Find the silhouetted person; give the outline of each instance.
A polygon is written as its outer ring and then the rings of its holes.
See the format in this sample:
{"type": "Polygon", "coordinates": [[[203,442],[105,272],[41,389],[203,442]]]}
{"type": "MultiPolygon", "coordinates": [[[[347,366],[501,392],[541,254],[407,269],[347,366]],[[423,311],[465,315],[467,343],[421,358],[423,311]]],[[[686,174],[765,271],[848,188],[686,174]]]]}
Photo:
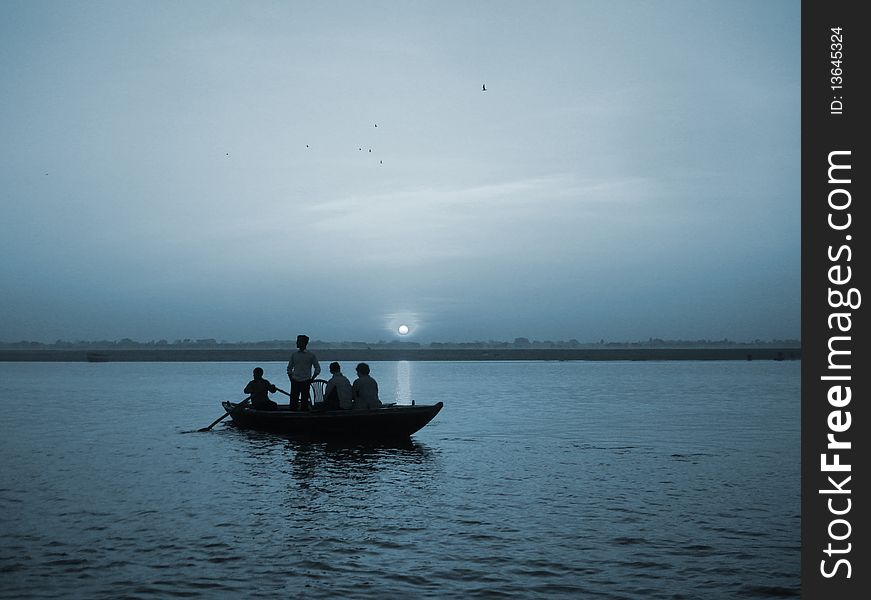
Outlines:
{"type": "Polygon", "coordinates": [[[263,378],[263,369],[258,367],[253,370],[254,379],[250,381],[244,389],[244,393],[251,395],[253,409],[262,410],[274,410],[278,407],[275,402],[269,399],[268,394],[277,392],[277,388],[267,380],[263,378]]]}
{"type": "Polygon", "coordinates": [[[353,409],[372,409],[381,407],[382,404],[378,396],[378,387],[377,383],[370,375],[370,369],[367,363],[359,363],[356,368],[357,378],[353,383],[352,388],[354,401],[353,402],[353,409]]]}
{"type": "Polygon", "coordinates": [[[338,362],[333,362],[328,366],[332,376],[325,387],[324,400],[326,410],[349,409],[353,408],[353,391],[351,383],[341,372],[340,366],[338,362]]]}
{"type": "Polygon", "coordinates": [[[320,372],[320,366],[314,354],[306,350],[309,339],[307,335],[298,335],[296,344],[299,351],[292,354],[287,367],[287,373],[291,383],[290,398],[290,410],[310,410],[310,388],[311,382],[320,372]]]}

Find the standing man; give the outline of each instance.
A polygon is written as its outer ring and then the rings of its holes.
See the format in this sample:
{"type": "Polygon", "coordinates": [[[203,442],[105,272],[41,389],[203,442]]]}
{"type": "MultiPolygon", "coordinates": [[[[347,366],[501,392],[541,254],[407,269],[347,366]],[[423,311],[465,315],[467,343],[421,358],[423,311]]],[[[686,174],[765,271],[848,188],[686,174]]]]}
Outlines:
{"type": "Polygon", "coordinates": [[[287,373],[291,383],[290,398],[290,410],[310,410],[310,385],[312,380],[317,377],[321,370],[315,354],[305,350],[310,338],[305,335],[298,335],[296,344],[299,351],[292,354],[287,367],[287,373]]]}

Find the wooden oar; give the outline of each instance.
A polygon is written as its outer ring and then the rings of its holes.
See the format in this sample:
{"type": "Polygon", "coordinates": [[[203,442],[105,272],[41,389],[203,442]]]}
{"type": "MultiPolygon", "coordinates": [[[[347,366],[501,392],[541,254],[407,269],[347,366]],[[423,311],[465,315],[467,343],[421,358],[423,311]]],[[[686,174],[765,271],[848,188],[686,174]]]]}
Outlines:
{"type": "MultiPolygon", "coordinates": [[[[291,398],[291,394],[286,391],[276,387],[276,390],[281,393],[291,398]]],[[[289,405],[290,406],[291,406],[290,402],[289,405]]]]}
{"type": "MultiPolygon", "coordinates": [[[[287,392],[281,389],[276,387],[276,390],[286,395],[287,396],[292,398],[290,393],[287,392]]],[[[313,406],[313,400],[309,399],[309,401],[313,406]]],[[[300,403],[302,403],[302,400],[300,400],[300,403]]]]}
{"type": "Polygon", "coordinates": [[[236,405],[230,410],[225,412],[225,414],[220,417],[213,422],[209,426],[196,430],[199,432],[206,432],[211,430],[214,426],[225,418],[230,415],[231,411],[241,406],[250,400],[252,398],[249,396],[242,401],[236,405]]]}

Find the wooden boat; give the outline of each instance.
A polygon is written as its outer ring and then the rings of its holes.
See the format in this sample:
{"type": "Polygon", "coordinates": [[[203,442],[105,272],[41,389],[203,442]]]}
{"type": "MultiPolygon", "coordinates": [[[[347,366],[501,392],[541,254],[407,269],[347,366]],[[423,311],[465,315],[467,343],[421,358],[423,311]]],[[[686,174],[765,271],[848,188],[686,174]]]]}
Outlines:
{"type": "Polygon", "coordinates": [[[385,439],[407,438],[428,424],[443,407],[442,401],[432,405],[390,405],[375,409],[360,410],[302,411],[290,411],[286,406],[273,411],[259,410],[224,401],[221,406],[229,413],[234,425],[245,428],[307,437],[385,439]]]}

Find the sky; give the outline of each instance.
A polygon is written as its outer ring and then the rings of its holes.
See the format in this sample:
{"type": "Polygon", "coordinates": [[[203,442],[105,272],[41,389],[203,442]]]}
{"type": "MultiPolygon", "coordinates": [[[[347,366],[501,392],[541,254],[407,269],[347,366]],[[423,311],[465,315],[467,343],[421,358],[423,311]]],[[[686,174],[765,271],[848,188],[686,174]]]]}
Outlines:
{"type": "Polygon", "coordinates": [[[389,2],[87,1],[1,0],[0,22],[0,341],[211,339],[231,341],[294,339],[299,332],[320,340],[486,341],[525,337],[539,340],[798,339],[800,335],[800,3],[796,1],[393,1],[389,2]]]}

